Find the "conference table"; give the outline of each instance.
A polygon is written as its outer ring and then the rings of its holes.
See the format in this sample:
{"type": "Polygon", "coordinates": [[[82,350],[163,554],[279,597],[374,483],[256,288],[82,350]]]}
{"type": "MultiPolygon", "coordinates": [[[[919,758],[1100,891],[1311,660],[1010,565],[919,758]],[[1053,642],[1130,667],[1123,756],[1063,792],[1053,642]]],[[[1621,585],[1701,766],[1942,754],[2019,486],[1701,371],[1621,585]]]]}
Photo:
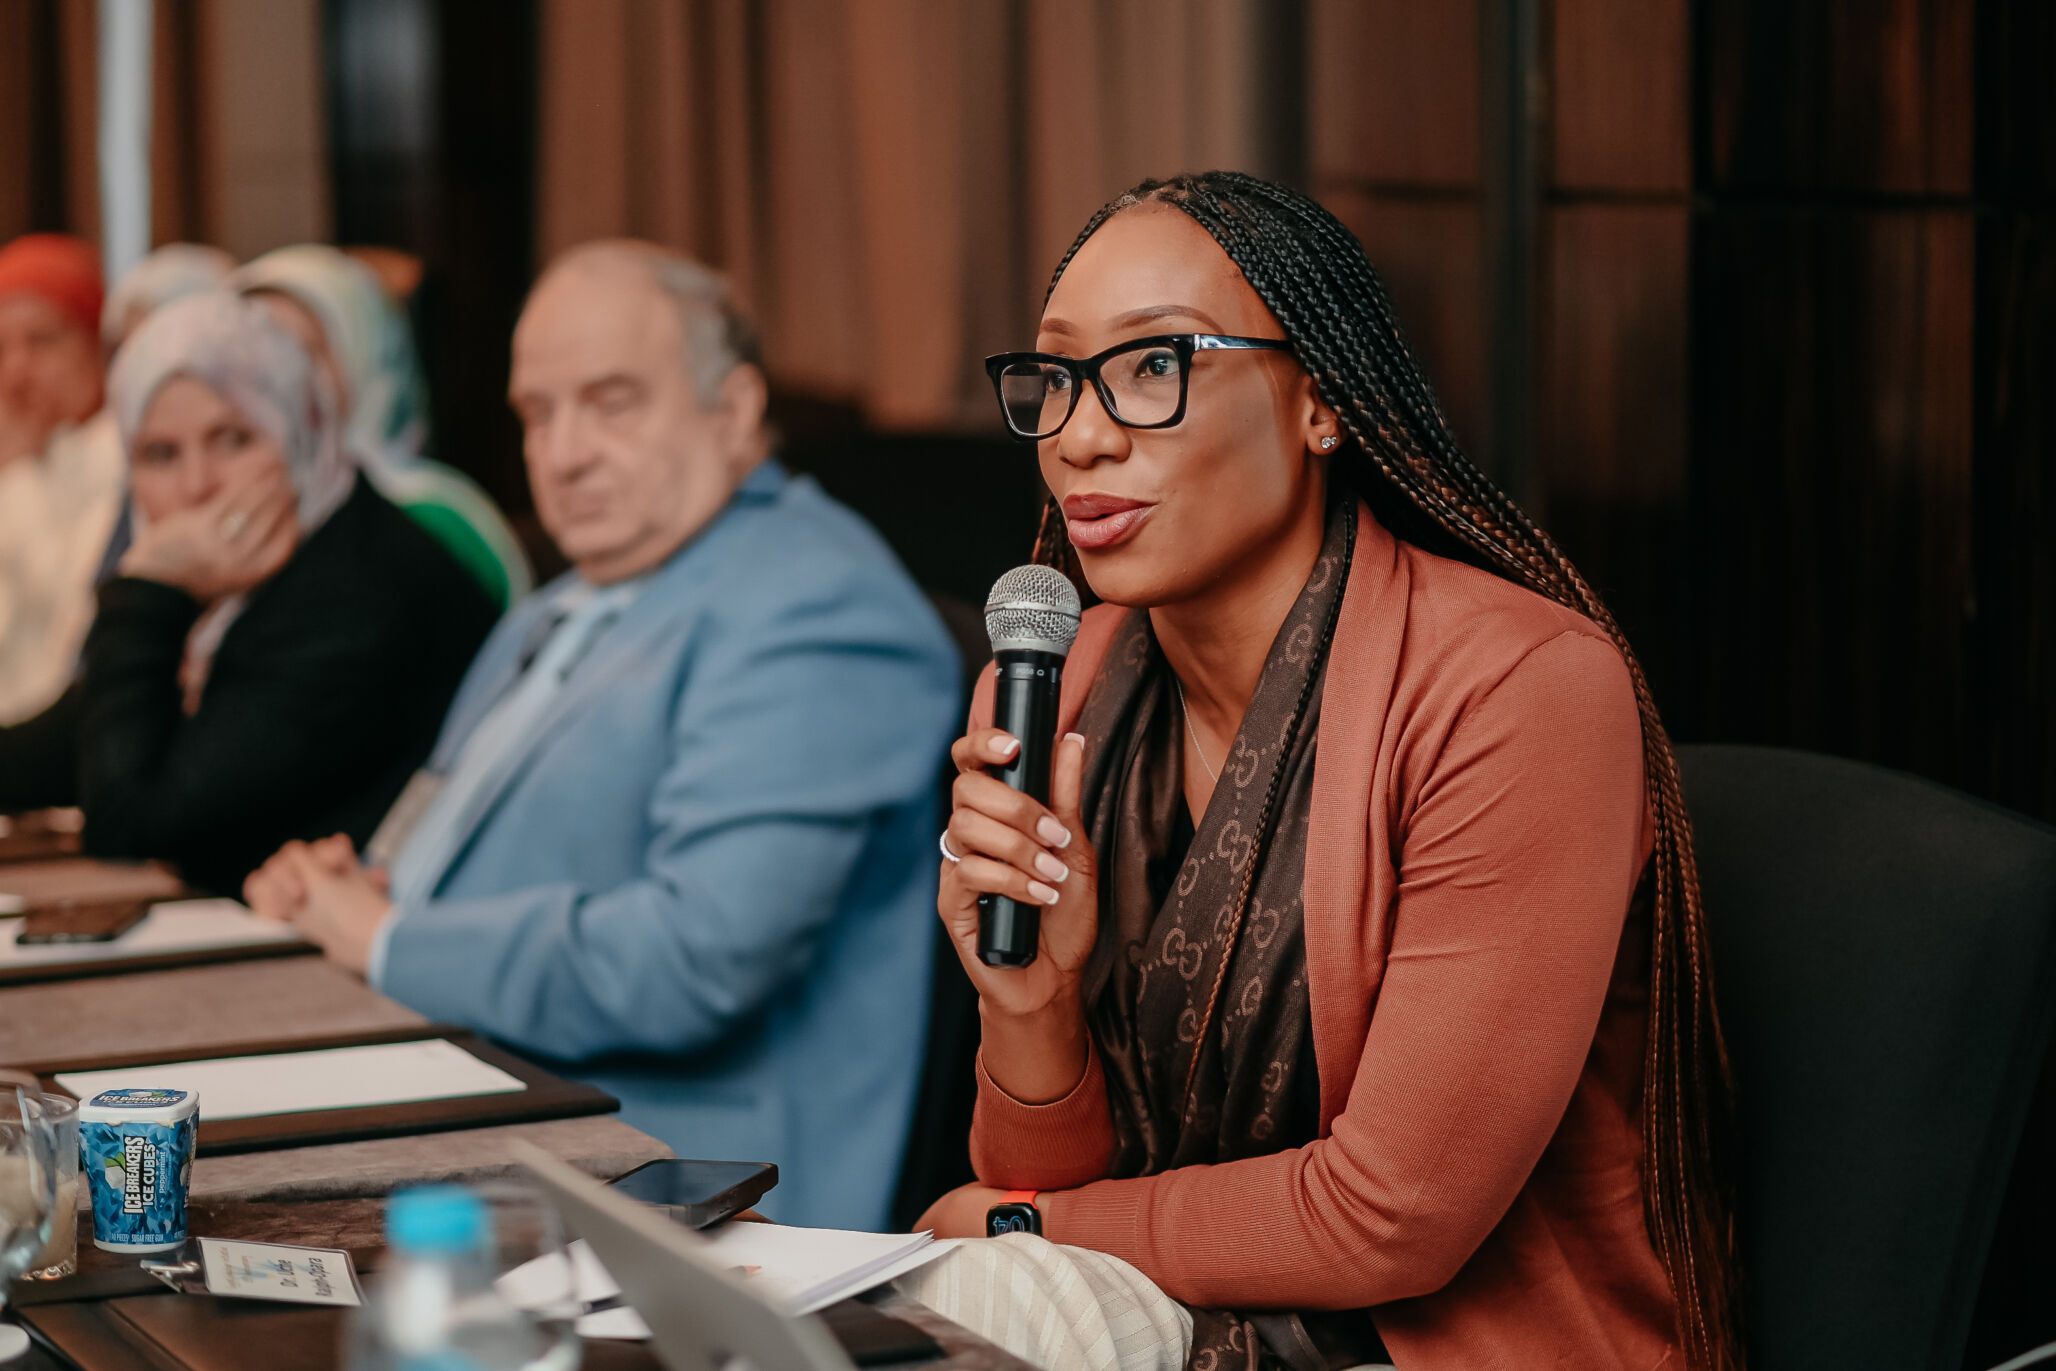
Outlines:
{"type": "MultiPolygon", "coordinates": [[[[263,1037],[283,1042],[423,1027],[427,1020],[316,955],[294,955],[0,986],[0,1064],[28,1064],[157,1051],[175,1055],[263,1037]]],[[[674,1155],[668,1146],[608,1114],[204,1157],[193,1163],[190,1231],[208,1236],[362,1250],[380,1247],[384,1197],[398,1185],[426,1181],[485,1181],[516,1175],[512,1141],[529,1142],[593,1176],[609,1180],[651,1160],[674,1155]]],[[[46,898],[171,897],[181,893],[175,879],[160,868],[115,866],[75,856],[0,864],[0,890],[46,898]]],[[[945,1348],[945,1358],[920,1364],[955,1371],[1026,1371],[1027,1364],[889,1290],[867,1298],[883,1310],[923,1328],[945,1348]]],[[[107,1272],[134,1262],[92,1247],[90,1210],[81,1207],[80,1275],[107,1272]]],[[[656,1365],[638,1345],[594,1343],[589,1349],[588,1366],[656,1365]]],[[[8,1367],[28,1371],[56,1371],[71,1365],[39,1346],[8,1367]]]]}

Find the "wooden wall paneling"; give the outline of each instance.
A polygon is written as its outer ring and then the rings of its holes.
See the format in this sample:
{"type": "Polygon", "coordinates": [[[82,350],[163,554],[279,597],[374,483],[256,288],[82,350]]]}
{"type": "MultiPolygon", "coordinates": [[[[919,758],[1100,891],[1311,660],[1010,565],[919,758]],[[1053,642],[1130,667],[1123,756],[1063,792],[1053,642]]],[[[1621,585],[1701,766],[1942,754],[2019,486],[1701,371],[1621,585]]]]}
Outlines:
{"type": "Polygon", "coordinates": [[[1545,275],[1536,452],[1536,516],[1599,591],[1636,646],[1661,705],[1681,694],[1689,660],[1690,624],[1680,608],[1686,576],[1688,254],[1689,212],[1685,205],[1589,205],[1553,207],[1544,218],[1545,275]]]}
{"type": "Polygon", "coordinates": [[[1479,207],[1466,201],[1408,200],[1339,191],[1323,195],[1323,203],[1358,236],[1388,293],[1407,342],[1417,356],[1462,445],[1475,452],[1487,420],[1479,207]]]}
{"type": "Polygon", "coordinates": [[[1977,553],[1972,658],[1977,701],[1973,724],[1973,767],[1981,779],[1980,791],[2001,802],[2056,821],[2056,455],[2056,394],[2050,386],[2056,360],[2056,213],[2046,211],[2001,213],[1983,224],[1979,247],[1978,356],[1977,553]]]}
{"type": "Polygon", "coordinates": [[[197,0],[155,0],[153,15],[151,174],[151,233],[153,243],[212,241],[216,235],[208,216],[211,206],[205,190],[214,171],[207,165],[209,150],[202,132],[211,122],[203,107],[209,88],[200,40],[197,0]]]}
{"type": "Polygon", "coordinates": [[[1814,525],[1810,512],[1792,508],[1788,487],[1811,494],[1804,467],[1786,453],[1816,454],[1826,446],[1818,416],[1801,392],[1807,379],[1787,364],[1792,356],[1811,361],[1820,320],[1811,298],[1785,293],[1800,271],[1801,226],[1790,215],[1772,218],[1716,212],[1695,236],[1692,401],[1695,443],[1691,500],[1694,531],[1693,615],[1700,655],[1690,680],[1694,689],[1672,726],[1688,739],[1791,742],[1804,733],[1803,721],[1782,717],[1781,696],[1795,694],[1791,623],[1818,623],[1823,617],[1822,595],[1790,524],[1814,525]],[[1728,660],[1732,644],[1751,644],[1745,660],[1728,660]]]}
{"type": "Polygon", "coordinates": [[[97,242],[98,186],[96,177],[94,8],[89,0],[0,0],[0,153],[0,243],[27,231],[69,231],[97,242]]]}
{"type": "Polygon", "coordinates": [[[1550,97],[1547,179],[1553,186],[1619,191],[1687,192],[1691,188],[1689,0],[1554,0],[1548,7],[1547,51],[1550,97]]]}
{"type": "MultiPolygon", "coordinates": [[[[433,455],[475,478],[504,510],[544,577],[564,564],[536,525],[521,455],[520,429],[506,402],[510,336],[533,271],[537,212],[535,168],[540,157],[585,200],[620,209],[629,195],[618,148],[605,140],[618,103],[574,100],[564,85],[539,90],[535,57],[543,16],[535,0],[486,6],[415,0],[330,0],[324,7],[322,104],[328,113],[327,170],[339,243],[395,248],[418,258],[423,274],[408,303],[432,401],[433,455]],[[540,108],[562,116],[567,105],[578,113],[570,126],[583,143],[537,122],[540,108]]],[[[562,24],[551,32],[572,46],[567,60],[589,88],[617,92],[637,74],[621,64],[605,69],[583,30],[562,24]]],[[[598,6],[591,16],[598,33],[620,35],[620,7],[598,6]]],[[[578,231],[576,209],[549,220],[556,231],[578,231]]]]}
{"type": "MultiPolygon", "coordinates": [[[[535,21],[540,44],[550,55],[536,74],[534,157],[541,192],[535,214],[539,265],[573,244],[623,230],[629,219],[631,201],[628,129],[631,95],[641,87],[626,37],[632,17],[628,0],[539,0],[535,21]]],[[[660,67],[667,53],[644,53],[649,65],[660,67]]]]}
{"type": "Polygon", "coordinates": [[[1392,301],[1399,320],[1462,444],[1481,459],[1490,438],[1483,228],[1480,195],[1480,14],[1476,3],[1416,5],[1408,0],[1305,0],[1309,189],[1360,238],[1392,301]]]}
{"type": "Polygon", "coordinates": [[[1546,83],[1542,0],[1485,0],[1479,6],[1480,235],[1483,257],[1488,412],[1485,430],[1472,452],[1486,475],[1520,502],[1534,499],[1537,414],[1540,252],[1544,149],[1541,93],[1546,83]]]}
{"type": "Polygon", "coordinates": [[[1982,196],[2001,199],[2039,198],[2045,202],[2056,196],[2056,5],[2046,0],[1984,0],[1978,5],[1977,124],[1977,187],[1982,196]]]}
{"type": "Polygon", "coordinates": [[[97,4],[92,0],[57,0],[56,62],[60,73],[55,95],[61,111],[61,147],[64,166],[62,221],[55,226],[85,238],[98,248],[101,242],[97,96],[98,87],[97,4]]]}
{"type": "Polygon", "coordinates": [[[1715,209],[1698,223],[1693,282],[1694,548],[1700,663],[1687,735],[1782,743],[1857,756],[1960,784],[1967,699],[1964,644],[1970,604],[1972,221],[1969,211],[1869,212],[1715,209]]]}
{"type": "Polygon", "coordinates": [[[438,142],[430,194],[433,206],[425,254],[438,268],[433,290],[417,309],[419,333],[438,411],[438,455],[475,477],[510,515],[526,526],[533,506],[522,455],[522,431],[506,401],[512,332],[531,280],[535,249],[535,187],[538,6],[528,0],[518,4],[438,5],[440,69],[433,98],[438,142]]]}
{"type": "Polygon", "coordinates": [[[2041,0],[1985,0],[1979,6],[1977,182],[1983,213],[1978,247],[1976,612],[1971,640],[1980,707],[1975,722],[1973,767],[1991,798],[2056,821],[2056,531],[2056,402],[2049,381],[2056,368],[2056,105],[2056,7],[2041,0]]]}
{"type": "Polygon", "coordinates": [[[1698,8],[1705,75],[1707,180],[1716,188],[1941,194],[1968,192],[1972,169],[1974,0],[1708,0],[1698,8]]]}
{"type": "Polygon", "coordinates": [[[55,67],[48,51],[54,31],[54,7],[46,0],[0,0],[0,127],[9,131],[0,141],[0,243],[47,226],[45,206],[62,194],[49,183],[61,174],[61,159],[52,136],[54,99],[45,89],[55,67]]]}
{"type": "MultiPolygon", "coordinates": [[[[2056,822],[2056,535],[2056,398],[2049,385],[2056,352],[2056,214],[2045,204],[2037,210],[2006,209],[1981,216],[1978,247],[1975,600],[1970,657],[1973,697],[1970,769],[1975,793],[2056,822]]],[[[2056,1171],[2045,1164],[2056,1138],[2056,1048],[2045,1059],[1987,1262],[1964,1366],[1991,1367],[2056,1338],[2056,1252],[2049,1240],[2049,1217],[2056,1212],[2056,1171]]],[[[2017,194],[2033,186],[2036,158],[2015,158],[2009,175],[1992,178],[2017,194]]],[[[1997,162],[1981,147],[1980,177],[1997,162]]]]}
{"type": "Polygon", "coordinates": [[[197,40],[211,89],[205,107],[206,164],[213,174],[206,220],[221,246],[241,259],[284,245],[332,236],[331,179],[324,98],[321,6],[314,0],[210,0],[200,7],[197,40]]]}
{"type": "MultiPolygon", "coordinates": [[[[318,56],[326,76],[320,107],[325,124],[329,193],[335,204],[332,233],[339,243],[387,245],[425,255],[436,230],[440,135],[437,100],[444,50],[441,15],[431,0],[338,0],[321,6],[318,56]]],[[[279,61],[290,62],[290,49],[280,44],[279,61]]]]}
{"type": "MultiPolygon", "coordinates": [[[[1002,120],[992,120],[989,139],[968,137],[967,128],[993,104],[970,99],[1002,83],[963,71],[1003,66],[1004,29],[974,20],[975,7],[890,0],[844,11],[844,40],[850,55],[852,145],[860,220],[868,338],[894,354],[894,364],[877,370],[865,389],[865,412],[878,427],[909,431],[965,419],[975,366],[970,360],[967,296],[970,279],[1007,260],[1003,246],[967,231],[960,206],[969,204],[980,143],[990,146],[1005,134],[1002,120]]],[[[975,417],[990,422],[989,399],[975,417]]]]}
{"type": "Polygon", "coordinates": [[[1419,186],[1471,187],[1478,178],[1478,6],[1468,0],[1422,3],[1417,0],[1308,0],[1306,15],[1309,73],[1309,175],[1316,188],[1336,181],[1392,183],[1419,186]]]}
{"type": "Polygon", "coordinates": [[[1976,783],[1964,766],[1964,746],[1976,700],[1968,655],[1970,622],[1976,605],[1973,567],[1975,450],[1976,215],[1967,208],[1876,217],[1867,228],[1881,271],[1872,288],[1886,293],[1860,355],[1875,382],[1876,448],[1894,499],[1912,498],[1912,544],[1889,535],[1866,546],[1866,554],[1894,568],[1912,603],[1909,622],[1893,599],[1870,599],[1874,648],[1865,661],[1882,676],[1886,704],[1905,709],[1902,718],[1885,715],[1877,723],[1885,739],[1910,729],[1901,746],[1909,765],[1960,787],[1976,783]],[[1910,659],[1902,654],[1910,628],[1916,645],[1910,659]]]}
{"type": "Polygon", "coordinates": [[[765,124],[763,153],[769,175],[763,253],[769,265],[755,306],[768,368],[776,381],[829,398],[861,398],[861,372],[875,363],[866,344],[871,335],[859,292],[847,288],[864,270],[854,227],[860,224],[856,167],[848,160],[845,140],[820,136],[820,129],[840,126],[851,107],[849,56],[840,23],[841,7],[830,0],[778,0],[761,8],[766,68],[762,93],[765,124]]]}

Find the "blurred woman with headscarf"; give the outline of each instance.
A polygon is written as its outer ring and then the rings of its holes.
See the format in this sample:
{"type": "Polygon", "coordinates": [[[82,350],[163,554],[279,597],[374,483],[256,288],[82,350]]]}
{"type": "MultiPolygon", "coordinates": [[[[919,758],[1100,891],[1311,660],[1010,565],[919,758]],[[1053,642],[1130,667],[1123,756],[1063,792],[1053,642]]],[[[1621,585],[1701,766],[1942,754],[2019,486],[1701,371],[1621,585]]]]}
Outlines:
{"type": "Polygon", "coordinates": [[[71,680],[92,612],[92,587],[102,551],[120,509],[124,475],[119,439],[112,419],[101,412],[103,377],[99,331],[102,285],[98,256],[83,240],[59,234],[32,234],[0,247],[0,726],[30,717],[55,701],[71,680]]]}
{"type": "Polygon", "coordinates": [[[187,243],[160,246],[124,275],[101,304],[100,268],[91,246],[63,235],[29,235],[0,250],[0,726],[31,717],[51,705],[71,682],[93,613],[94,586],[130,539],[124,510],[126,463],[116,422],[102,406],[103,361],[150,312],[183,296],[220,288],[236,263],[221,250],[187,243]]]}
{"type": "Polygon", "coordinates": [[[78,802],[86,812],[86,849],[101,856],[166,859],[200,887],[229,891],[283,842],[346,832],[361,846],[428,750],[453,691],[496,614],[486,595],[442,549],[361,479],[345,451],[330,386],[306,352],[254,302],[220,292],[182,300],[151,315],[122,346],[108,381],[108,400],[129,458],[134,540],[100,594],[80,681],[44,716],[0,733],[0,810],[78,802]]]}
{"type": "Polygon", "coordinates": [[[429,418],[426,390],[408,322],[371,268],[330,246],[305,244],[275,250],[241,267],[232,278],[232,287],[261,302],[310,352],[334,386],[346,417],[345,447],[377,489],[423,527],[471,572],[503,609],[532,588],[531,570],[510,528],[488,496],[463,474],[427,458],[429,418]]]}
{"type": "MultiPolygon", "coordinates": [[[[217,247],[190,243],[170,243],[153,250],[114,284],[101,311],[101,337],[105,354],[111,359],[126,339],[152,312],[187,296],[223,289],[236,264],[234,257],[217,247]]],[[[129,546],[133,532],[125,503],[99,565],[94,584],[113,574],[116,563],[129,546]]],[[[109,415],[107,422],[111,445],[119,453],[120,439],[109,415]]],[[[125,488],[126,457],[121,460],[125,488]]]]}
{"type": "Polygon", "coordinates": [[[118,279],[108,294],[100,316],[102,343],[110,358],[127,338],[153,311],[188,296],[221,289],[237,266],[234,257],[220,248],[194,243],[170,243],[156,248],[118,279]]]}

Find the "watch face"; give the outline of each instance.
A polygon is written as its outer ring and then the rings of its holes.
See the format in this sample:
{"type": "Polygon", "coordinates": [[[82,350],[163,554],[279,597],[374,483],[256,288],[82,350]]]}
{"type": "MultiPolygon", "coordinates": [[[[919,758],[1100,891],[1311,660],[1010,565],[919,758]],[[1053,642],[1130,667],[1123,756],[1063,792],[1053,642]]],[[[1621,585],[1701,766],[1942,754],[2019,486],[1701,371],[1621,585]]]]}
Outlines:
{"type": "Polygon", "coordinates": [[[988,1212],[988,1236],[998,1237],[1008,1233],[1022,1233],[1041,1234],[1040,1213],[1034,1205],[1025,1203],[1010,1203],[992,1206],[988,1212]]]}

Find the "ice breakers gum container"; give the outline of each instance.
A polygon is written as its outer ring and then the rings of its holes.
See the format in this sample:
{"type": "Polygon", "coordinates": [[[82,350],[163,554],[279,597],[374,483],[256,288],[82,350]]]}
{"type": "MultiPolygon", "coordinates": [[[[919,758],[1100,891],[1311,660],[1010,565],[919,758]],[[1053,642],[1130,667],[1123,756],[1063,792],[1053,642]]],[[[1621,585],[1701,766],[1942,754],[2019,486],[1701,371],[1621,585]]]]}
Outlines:
{"type": "Polygon", "coordinates": [[[79,1111],[81,1162],[92,1195],[95,1246],[111,1252],[142,1254],[175,1249],[187,1239],[187,1201],[197,1125],[198,1097],[195,1091],[157,1088],[121,1088],[101,1092],[82,1104],[79,1111]]]}

